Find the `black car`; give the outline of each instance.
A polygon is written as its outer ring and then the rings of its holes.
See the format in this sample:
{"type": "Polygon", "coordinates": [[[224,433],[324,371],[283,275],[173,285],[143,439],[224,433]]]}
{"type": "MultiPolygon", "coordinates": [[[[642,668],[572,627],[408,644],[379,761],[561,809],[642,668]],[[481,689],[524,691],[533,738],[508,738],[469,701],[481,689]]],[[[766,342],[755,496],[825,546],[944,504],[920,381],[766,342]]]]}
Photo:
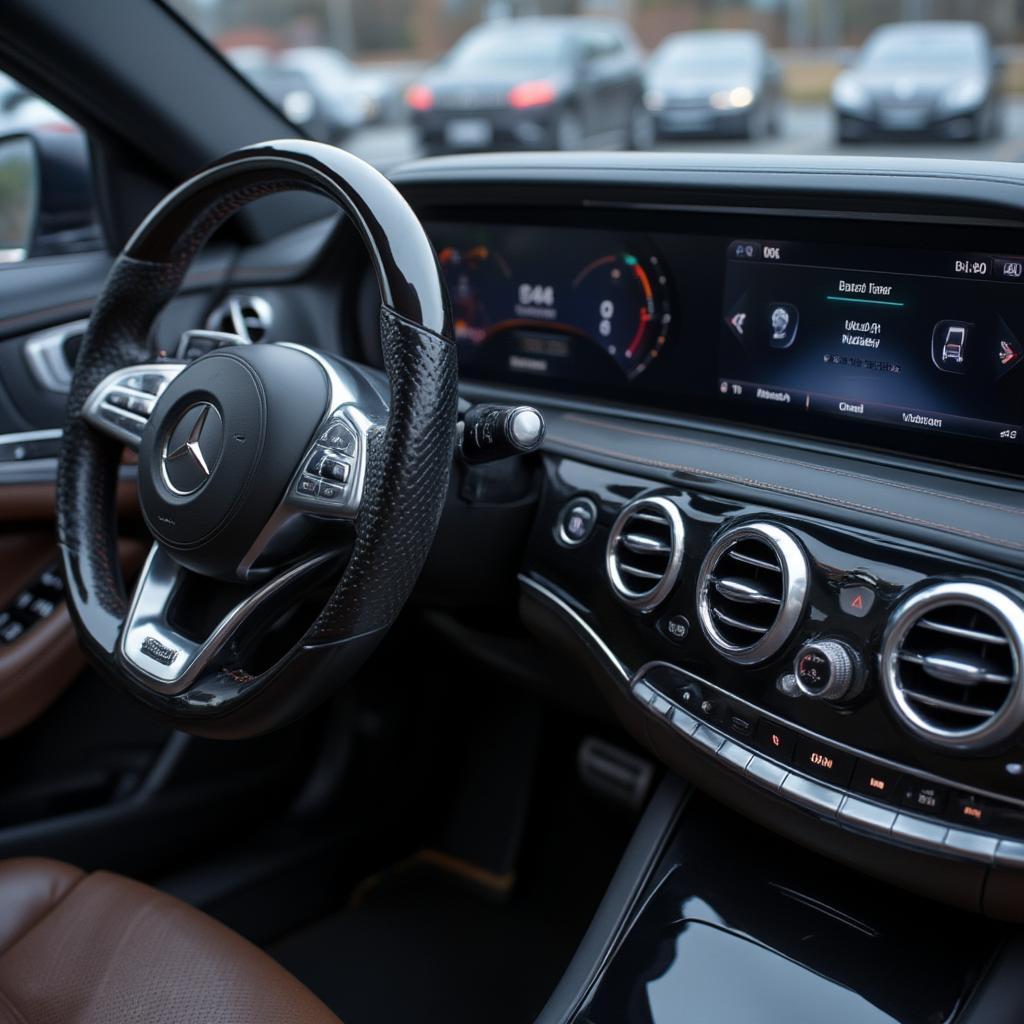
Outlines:
{"type": "Polygon", "coordinates": [[[643,68],[641,50],[626,24],[605,18],[533,17],[509,21],[486,23],[466,33],[453,49],[407,90],[406,99],[421,146],[428,153],[499,148],[552,149],[572,150],[594,145],[614,145],[646,148],[653,140],[651,117],[643,104],[643,68]]]}
{"type": "Polygon", "coordinates": [[[696,134],[760,137],[775,132],[778,127],[781,84],[780,70],[758,33],[746,31],[694,31],[667,36],[653,53],[648,64],[645,104],[654,117],[657,134],[661,136],[696,134]]]}
{"type": "Polygon", "coordinates": [[[853,141],[883,134],[915,136],[926,135],[953,140],[977,140],[996,136],[1001,132],[1000,60],[985,29],[974,22],[933,22],[898,23],[881,27],[870,35],[852,66],[836,79],[831,93],[839,140],[853,141]]]}

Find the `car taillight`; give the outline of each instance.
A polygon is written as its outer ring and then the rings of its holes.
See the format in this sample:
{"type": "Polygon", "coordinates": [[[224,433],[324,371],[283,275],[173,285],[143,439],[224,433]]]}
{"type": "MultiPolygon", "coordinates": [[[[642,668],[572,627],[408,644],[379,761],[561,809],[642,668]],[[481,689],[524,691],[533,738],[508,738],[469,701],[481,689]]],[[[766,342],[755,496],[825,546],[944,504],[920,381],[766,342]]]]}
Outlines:
{"type": "Polygon", "coordinates": [[[507,100],[509,106],[519,109],[550,104],[556,99],[556,91],[554,85],[549,81],[543,80],[523,82],[513,87],[508,93],[507,100]]]}
{"type": "Polygon", "coordinates": [[[409,107],[415,110],[424,111],[431,109],[434,103],[434,97],[431,89],[425,85],[419,84],[413,84],[407,90],[405,96],[406,102],[409,107]]]}

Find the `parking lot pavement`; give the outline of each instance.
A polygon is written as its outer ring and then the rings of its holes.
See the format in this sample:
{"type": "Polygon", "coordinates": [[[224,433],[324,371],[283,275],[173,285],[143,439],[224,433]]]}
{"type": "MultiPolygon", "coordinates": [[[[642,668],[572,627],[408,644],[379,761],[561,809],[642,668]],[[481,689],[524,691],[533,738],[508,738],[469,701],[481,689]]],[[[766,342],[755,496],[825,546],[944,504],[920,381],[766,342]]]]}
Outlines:
{"type": "MultiPolygon", "coordinates": [[[[740,152],[820,155],[827,154],[872,155],[1006,160],[1024,161],[1024,99],[1013,98],[1006,103],[1003,134],[999,138],[976,143],[928,141],[899,142],[893,141],[874,141],[857,144],[839,144],[835,139],[831,114],[827,106],[789,105],[784,109],[780,132],[775,136],[753,140],[703,139],[678,139],[660,143],[658,149],[700,152],[740,152]]],[[[418,155],[414,138],[408,126],[403,124],[377,125],[359,133],[349,140],[346,147],[386,172],[418,155]]]]}

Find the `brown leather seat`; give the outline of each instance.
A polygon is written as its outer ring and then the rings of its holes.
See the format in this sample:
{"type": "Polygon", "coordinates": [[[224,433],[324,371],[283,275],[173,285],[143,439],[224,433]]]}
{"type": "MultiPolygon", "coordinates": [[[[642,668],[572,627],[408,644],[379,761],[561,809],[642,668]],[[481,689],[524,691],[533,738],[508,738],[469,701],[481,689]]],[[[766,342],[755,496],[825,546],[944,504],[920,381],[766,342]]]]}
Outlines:
{"type": "Polygon", "coordinates": [[[147,1024],[338,1024],[337,1018],[301,984],[272,959],[238,935],[188,905],[137,882],[106,872],[87,873],[55,861],[25,858],[0,862],[0,1022],[15,1024],[63,1024],[137,1022],[147,1024]]]}

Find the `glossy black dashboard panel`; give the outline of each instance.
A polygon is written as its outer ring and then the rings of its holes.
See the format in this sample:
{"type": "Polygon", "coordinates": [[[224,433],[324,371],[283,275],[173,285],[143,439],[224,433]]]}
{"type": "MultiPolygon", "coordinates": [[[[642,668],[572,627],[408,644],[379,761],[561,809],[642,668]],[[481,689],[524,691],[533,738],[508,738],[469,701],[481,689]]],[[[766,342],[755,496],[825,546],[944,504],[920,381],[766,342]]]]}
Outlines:
{"type": "Polygon", "coordinates": [[[792,846],[697,798],[689,803],[682,825],[654,874],[649,893],[621,945],[574,1019],[582,1024],[671,1024],[683,1020],[736,1024],[824,1020],[839,1024],[929,1024],[954,1019],[962,1010],[1002,938],[1002,930],[866,880],[792,846]]]}
{"type": "Polygon", "coordinates": [[[909,246],[907,229],[876,221],[778,220],[756,216],[711,216],[689,211],[601,210],[596,205],[584,212],[428,209],[423,211],[451,290],[463,378],[600,399],[688,416],[696,415],[1019,475],[1024,427],[1024,277],[1024,241],[1014,232],[931,225],[916,225],[909,246]]]}

